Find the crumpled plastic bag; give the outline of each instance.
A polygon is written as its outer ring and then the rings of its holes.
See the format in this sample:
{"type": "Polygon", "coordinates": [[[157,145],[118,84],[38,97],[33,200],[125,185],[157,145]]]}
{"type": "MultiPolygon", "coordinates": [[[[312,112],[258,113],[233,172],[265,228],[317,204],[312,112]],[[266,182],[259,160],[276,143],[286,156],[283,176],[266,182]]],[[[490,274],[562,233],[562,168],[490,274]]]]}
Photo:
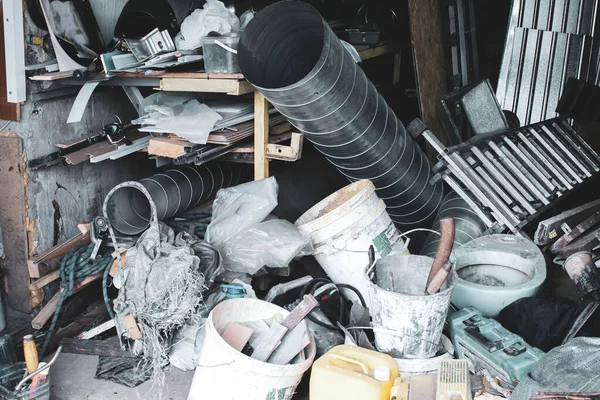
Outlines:
{"type": "Polygon", "coordinates": [[[252,275],[256,273],[264,266],[272,268],[284,268],[299,254],[305,255],[311,253],[310,239],[301,234],[299,230],[288,221],[270,218],[269,214],[277,205],[278,186],[275,177],[253,182],[221,190],[217,194],[213,207],[213,220],[207,229],[206,240],[218,248],[224,260],[224,266],[227,271],[246,273],[252,275]]]}
{"type": "Polygon", "coordinates": [[[213,218],[206,231],[205,240],[219,248],[233,235],[247,228],[263,221],[277,205],[278,184],[274,177],[219,190],[213,204],[213,218]]]}
{"type": "Polygon", "coordinates": [[[236,15],[226,8],[223,2],[216,0],[208,0],[203,8],[194,10],[182,23],[180,33],[178,33],[174,40],[176,46],[178,50],[192,50],[201,47],[203,37],[207,36],[209,32],[217,32],[221,34],[238,31],[240,27],[240,22],[236,15]]]}
{"type": "Polygon", "coordinates": [[[139,131],[143,132],[172,133],[197,144],[206,144],[209,134],[213,129],[216,122],[222,119],[221,115],[217,113],[207,106],[194,99],[182,104],[170,106],[160,105],[148,105],[143,109],[147,114],[132,122],[132,124],[144,125],[139,131]]]}
{"type": "Polygon", "coordinates": [[[179,369],[185,371],[190,371],[196,368],[195,356],[196,356],[195,344],[198,331],[203,327],[206,321],[206,317],[202,317],[198,315],[191,318],[191,320],[174,334],[172,346],[170,350],[169,359],[170,364],[179,369]]]}

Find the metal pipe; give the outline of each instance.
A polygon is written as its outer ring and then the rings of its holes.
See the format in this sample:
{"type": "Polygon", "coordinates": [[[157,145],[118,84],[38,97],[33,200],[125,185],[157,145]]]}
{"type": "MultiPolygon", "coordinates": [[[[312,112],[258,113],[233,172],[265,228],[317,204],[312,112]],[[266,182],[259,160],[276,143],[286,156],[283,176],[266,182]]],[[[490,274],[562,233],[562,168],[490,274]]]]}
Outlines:
{"type": "Polygon", "coordinates": [[[370,179],[388,208],[389,215],[399,228],[409,228],[422,226],[433,217],[442,200],[443,188],[441,181],[430,185],[431,167],[425,155],[406,131],[403,125],[315,8],[303,2],[287,1],[273,4],[257,14],[242,34],[238,48],[238,61],[244,76],[293,125],[351,181],[370,179]]]}
{"type": "MultiPolygon", "coordinates": [[[[236,185],[244,179],[248,170],[247,166],[238,164],[220,163],[208,164],[197,167],[186,166],[169,169],[163,172],[141,180],[136,184],[143,186],[147,191],[156,205],[158,220],[166,220],[191,208],[215,196],[218,190],[225,187],[236,185]]],[[[111,191],[105,200],[108,218],[113,228],[124,235],[135,235],[144,231],[149,225],[151,218],[151,208],[147,196],[131,182],[124,182],[111,191]]]]}
{"type": "MultiPolygon", "coordinates": [[[[485,224],[471,208],[455,191],[448,193],[444,199],[436,217],[436,221],[431,229],[440,232],[441,229],[440,224],[441,219],[452,217],[454,220],[455,232],[453,249],[455,250],[464,244],[482,235],[487,228],[485,224]]],[[[422,255],[435,257],[437,249],[441,239],[441,235],[433,233],[428,236],[420,253],[422,255]]]]}
{"type": "Polygon", "coordinates": [[[593,260],[592,252],[582,251],[573,254],[565,260],[563,267],[571,279],[575,284],[579,292],[585,300],[591,300],[600,301],[600,273],[593,260]]]}

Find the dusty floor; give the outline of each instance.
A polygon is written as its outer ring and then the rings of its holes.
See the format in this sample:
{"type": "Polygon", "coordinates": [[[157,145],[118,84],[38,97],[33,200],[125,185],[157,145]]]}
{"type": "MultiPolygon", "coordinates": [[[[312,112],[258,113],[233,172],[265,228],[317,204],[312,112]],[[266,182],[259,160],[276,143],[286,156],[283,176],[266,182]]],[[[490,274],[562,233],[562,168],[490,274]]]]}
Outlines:
{"type": "Polygon", "coordinates": [[[148,381],[134,389],[107,381],[94,378],[98,360],[98,356],[88,356],[69,354],[61,354],[51,369],[51,398],[55,400],[129,400],[148,399],[185,400],[188,394],[193,376],[193,372],[184,372],[172,367],[167,374],[166,379],[167,386],[161,398],[152,386],[152,382],[148,381]]]}

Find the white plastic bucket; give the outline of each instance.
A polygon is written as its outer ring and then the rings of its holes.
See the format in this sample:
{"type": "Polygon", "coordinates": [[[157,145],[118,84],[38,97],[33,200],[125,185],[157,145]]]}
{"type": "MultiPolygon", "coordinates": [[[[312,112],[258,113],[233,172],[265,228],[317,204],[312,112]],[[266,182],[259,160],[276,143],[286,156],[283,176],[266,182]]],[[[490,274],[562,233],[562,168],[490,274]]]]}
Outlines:
{"type": "Polygon", "coordinates": [[[362,180],[351,184],[334,193],[318,203],[299,218],[295,224],[302,233],[310,237],[315,251],[314,255],[318,262],[334,283],[350,284],[356,288],[368,299],[368,285],[364,277],[364,268],[369,263],[368,250],[372,244],[375,248],[377,256],[386,256],[393,251],[397,253],[407,253],[404,243],[387,212],[384,202],[376,196],[374,184],[368,180],[362,180]]]}
{"type": "Polygon", "coordinates": [[[440,345],[441,349],[438,351],[437,355],[431,358],[423,359],[404,359],[396,358],[394,359],[398,367],[401,378],[408,379],[414,375],[436,374],[442,360],[449,360],[454,358],[454,348],[451,340],[444,335],[442,335],[440,345]]]}
{"type": "MultiPolygon", "coordinates": [[[[311,342],[304,351],[306,359],[298,364],[280,365],[271,364],[253,359],[237,351],[224,341],[221,335],[229,323],[263,320],[269,319],[279,314],[285,318],[289,312],[273,304],[259,300],[240,298],[225,301],[216,306],[209,315],[204,328],[204,337],[189,395],[188,400],[220,399],[225,400],[268,400],[272,399],[283,400],[290,400],[303,375],[311,366],[316,353],[315,342],[311,335],[311,342]]],[[[306,325],[305,320],[300,323],[306,325]]]]}
{"type": "Polygon", "coordinates": [[[440,291],[432,295],[424,295],[427,278],[433,261],[431,257],[410,255],[393,255],[376,260],[374,267],[365,268],[365,279],[368,283],[376,347],[379,351],[389,354],[394,358],[423,359],[434,357],[439,349],[442,332],[450,304],[451,295],[459,279],[453,269],[440,291]],[[379,278],[378,284],[374,283],[371,278],[373,274],[379,278]],[[387,290],[394,280],[393,290],[387,290]],[[375,275],[368,271],[377,271],[375,275]]]}

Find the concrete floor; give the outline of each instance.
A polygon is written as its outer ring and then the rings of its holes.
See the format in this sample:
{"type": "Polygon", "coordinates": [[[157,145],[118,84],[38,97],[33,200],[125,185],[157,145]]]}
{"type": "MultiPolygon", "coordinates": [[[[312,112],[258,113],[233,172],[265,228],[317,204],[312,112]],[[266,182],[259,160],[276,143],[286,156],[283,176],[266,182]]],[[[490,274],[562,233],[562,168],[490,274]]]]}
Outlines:
{"type": "Polygon", "coordinates": [[[98,360],[98,356],[89,356],[69,354],[61,354],[51,369],[51,398],[55,400],[134,400],[143,399],[186,400],[190,388],[194,372],[185,372],[173,367],[166,373],[166,387],[160,394],[151,381],[146,382],[133,389],[111,382],[94,378],[98,360]]]}

